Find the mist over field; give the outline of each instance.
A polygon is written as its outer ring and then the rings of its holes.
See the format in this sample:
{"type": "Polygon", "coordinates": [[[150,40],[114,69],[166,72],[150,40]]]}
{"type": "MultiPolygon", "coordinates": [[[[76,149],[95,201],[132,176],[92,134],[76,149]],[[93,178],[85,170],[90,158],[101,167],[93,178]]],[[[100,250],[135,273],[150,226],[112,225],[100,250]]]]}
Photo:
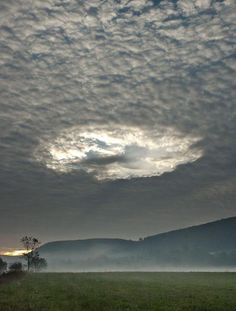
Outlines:
{"type": "Polygon", "coordinates": [[[47,271],[56,272],[94,272],[125,271],[227,271],[236,271],[236,249],[235,245],[236,231],[236,217],[183,229],[143,238],[138,241],[119,239],[93,239],[49,242],[43,245],[39,248],[40,254],[45,257],[48,263],[47,271]]]}

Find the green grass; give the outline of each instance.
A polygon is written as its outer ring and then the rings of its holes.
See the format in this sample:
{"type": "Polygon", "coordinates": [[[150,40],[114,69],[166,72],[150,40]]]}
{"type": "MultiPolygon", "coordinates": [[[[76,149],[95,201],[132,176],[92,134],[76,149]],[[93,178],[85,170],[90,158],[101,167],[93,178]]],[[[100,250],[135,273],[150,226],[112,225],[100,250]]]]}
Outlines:
{"type": "Polygon", "coordinates": [[[124,310],[163,311],[232,311],[236,310],[236,273],[80,273],[41,273],[39,274],[31,274],[24,277],[5,284],[0,284],[0,311],[70,311],[89,310],[97,311],[101,310],[112,311],[124,310]]]}

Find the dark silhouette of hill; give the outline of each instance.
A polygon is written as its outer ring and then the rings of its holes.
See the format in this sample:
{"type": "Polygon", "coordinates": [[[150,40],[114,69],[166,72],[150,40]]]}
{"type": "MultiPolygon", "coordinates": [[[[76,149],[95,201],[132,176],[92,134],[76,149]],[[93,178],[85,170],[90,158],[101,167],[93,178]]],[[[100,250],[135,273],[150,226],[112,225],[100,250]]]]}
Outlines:
{"type": "Polygon", "coordinates": [[[138,241],[119,239],[94,239],[50,242],[45,244],[40,247],[40,254],[48,260],[50,269],[59,270],[102,270],[106,269],[117,270],[129,270],[168,267],[178,268],[185,267],[193,268],[210,267],[236,267],[236,217],[233,217],[205,224],[168,232],[147,237],[142,240],[138,241]]]}
{"type": "Polygon", "coordinates": [[[174,247],[179,243],[182,245],[193,247],[199,247],[203,248],[207,250],[215,251],[225,249],[223,250],[231,249],[236,246],[235,242],[236,234],[236,216],[231,218],[223,219],[205,224],[199,225],[177,230],[151,236],[147,237],[143,240],[144,244],[149,245],[154,243],[156,246],[157,242],[162,248],[166,245],[174,247]]]}

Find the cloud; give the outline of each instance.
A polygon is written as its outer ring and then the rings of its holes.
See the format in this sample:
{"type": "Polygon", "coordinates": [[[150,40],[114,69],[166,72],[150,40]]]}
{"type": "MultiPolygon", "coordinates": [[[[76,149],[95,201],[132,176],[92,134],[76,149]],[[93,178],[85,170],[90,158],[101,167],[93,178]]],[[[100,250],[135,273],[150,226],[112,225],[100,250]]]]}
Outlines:
{"type": "Polygon", "coordinates": [[[180,164],[191,162],[196,160],[202,156],[202,150],[195,148],[191,148],[193,144],[201,139],[189,135],[184,137],[174,129],[166,128],[160,128],[158,132],[150,131],[144,131],[137,127],[91,126],[68,129],[59,135],[53,142],[45,143],[35,152],[35,156],[40,162],[45,162],[47,167],[57,171],[66,173],[78,170],[83,170],[89,173],[93,173],[100,180],[158,176],[166,172],[172,171],[180,164]]]}
{"type": "MultiPolygon", "coordinates": [[[[117,218],[117,232],[111,228],[105,233],[117,234],[119,228],[131,235],[135,235],[138,229],[129,227],[125,220],[133,218],[139,229],[155,232],[155,228],[175,226],[171,219],[178,218],[176,226],[232,214],[235,200],[232,183],[225,188],[222,184],[235,174],[235,136],[236,132],[235,85],[236,73],[235,46],[235,1],[143,1],[55,1],[10,1],[0,4],[0,168],[0,177],[2,205],[1,236],[6,236],[10,223],[16,232],[20,232],[19,215],[23,215],[25,228],[35,228],[39,217],[38,232],[51,224],[52,232],[65,224],[72,236],[80,225],[86,237],[92,225],[94,235],[102,234],[105,223],[111,222],[113,216],[117,218]],[[78,157],[78,148],[73,149],[70,144],[81,146],[82,134],[87,131],[90,126],[92,149],[78,157]],[[94,138],[99,129],[111,138],[120,140],[117,146],[94,138]],[[133,136],[133,141],[123,143],[125,127],[133,136]],[[159,148],[161,140],[166,140],[168,146],[159,148]],[[140,132],[142,137],[137,142],[135,134],[140,132]],[[124,181],[116,180],[125,177],[134,177],[124,181]],[[89,214],[94,214],[93,221],[89,214]]],[[[87,137],[82,144],[84,149],[90,144],[87,137]]]]}

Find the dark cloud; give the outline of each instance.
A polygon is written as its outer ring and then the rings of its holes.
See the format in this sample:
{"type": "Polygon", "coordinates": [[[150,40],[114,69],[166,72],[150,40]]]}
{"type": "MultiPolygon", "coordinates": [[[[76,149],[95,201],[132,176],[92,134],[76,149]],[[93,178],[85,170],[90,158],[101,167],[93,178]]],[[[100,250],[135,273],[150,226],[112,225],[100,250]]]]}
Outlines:
{"type": "MultiPolygon", "coordinates": [[[[146,1],[142,0],[124,1],[34,1],[21,0],[16,2],[10,0],[0,4],[0,183],[1,208],[0,227],[1,245],[14,244],[21,235],[31,233],[40,236],[43,240],[97,236],[108,236],[136,237],[219,218],[235,215],[236,187],[235,141],[236,129],[235,87],[236,73],[235,4],[232,0],[218,1],[203,0],[189,1],[146,1]],[[203,153],[192,163],[185,161],[174,170],[161,176],[110,181],[97,181],[95,171],[73,169],[65,174],[47,167],[47,150],[41,147],[50,146],[67,132],[76,127],[79,132],[84,126],[113,128],[134,127],[153,135],[159,132],[161,136],[170,129],[181,139],[199,137],[189,148],[193,154],[199,150],[203,153]]],[[[126,146],[126,155],[113,155],[102,158],[92,157],[85,159],[86,168],[92,165],[102,169],[113,163],[128,165],[130,154],[143,157],[147,152],[126,146]]]]}

